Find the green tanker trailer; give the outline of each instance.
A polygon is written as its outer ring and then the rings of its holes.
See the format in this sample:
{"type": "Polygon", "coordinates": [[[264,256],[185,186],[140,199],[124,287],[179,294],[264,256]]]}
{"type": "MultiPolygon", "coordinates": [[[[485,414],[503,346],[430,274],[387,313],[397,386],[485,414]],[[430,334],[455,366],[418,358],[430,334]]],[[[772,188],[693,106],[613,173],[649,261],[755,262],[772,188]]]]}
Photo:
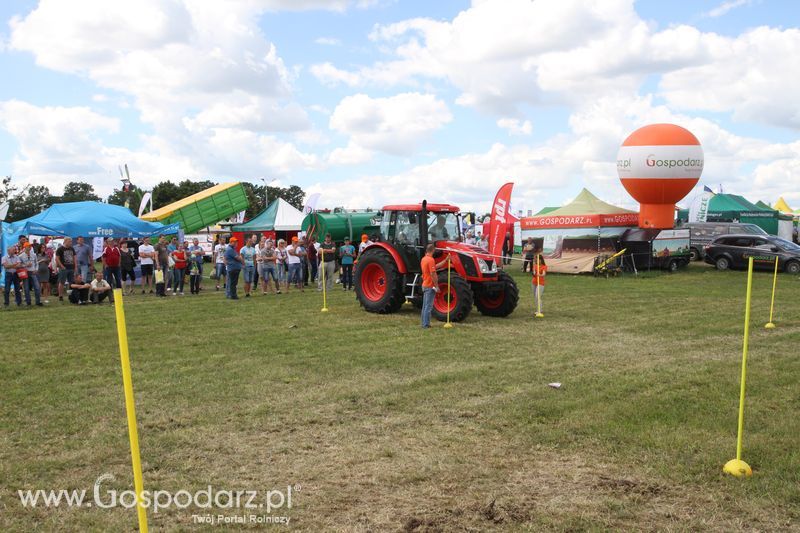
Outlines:
{"type": "Polygon", "coordinates": [[[354,242],[360,242],[362,233],[371,236],[379,232],[380,217],[377,211],[358,212],[336,211],[334,212],[315,212],[306,216],[302,222],[301,228],[307,235],[315,237],[318,241],[322,241],[329,232],[334,242],[343,242],[347,236],[354,242]]]}

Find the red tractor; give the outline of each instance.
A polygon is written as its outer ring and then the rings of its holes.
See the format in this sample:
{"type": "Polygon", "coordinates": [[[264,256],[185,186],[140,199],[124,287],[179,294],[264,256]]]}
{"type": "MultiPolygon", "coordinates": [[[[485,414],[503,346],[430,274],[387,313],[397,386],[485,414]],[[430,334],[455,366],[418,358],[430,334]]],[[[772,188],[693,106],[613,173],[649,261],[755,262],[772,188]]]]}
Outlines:
{"type": "MultiPolygon", "coordinates": [[[[460,242],[461,221],[458,207],[445,204],[428,204],[424,201],[416,205],[393,205],[384,207],[375,223],[380,225],[380,239],[365,249],[358,261],[355,272],[356,295],[361,305],[369,312],[382,313],[396,312],[407,300],[421,308],[422,296],[420,263],[428,242],[436,245],[435,257],[437,264],[450,257],[450,281],[449,308],[451,321],[462,321],[468,316],[474,304],[483,315],[505,317],[512,313],[518,304],[519,292],[515,281],[505,272],[497,268],[497,259],[489,255],[481,248],[460,242]]],[[[438,272],[438,283],[441,291],[436,294],[432,314],[439,320],[445,320],[448,312],[448,296],[447,291],[448,273],[446,268],[438,272]]]]}

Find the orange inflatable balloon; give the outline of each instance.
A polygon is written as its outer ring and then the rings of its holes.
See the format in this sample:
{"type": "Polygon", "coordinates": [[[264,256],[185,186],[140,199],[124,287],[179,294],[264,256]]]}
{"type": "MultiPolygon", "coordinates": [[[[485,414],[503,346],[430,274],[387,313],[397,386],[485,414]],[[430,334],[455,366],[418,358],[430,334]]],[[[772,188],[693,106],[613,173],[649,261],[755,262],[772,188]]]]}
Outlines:
{"type": "Polygon", "coordinates": [[[703,151],[698,140],[688,129],[672,124],[651,124],[638,129],[625,139],[618,153],[617,162],[618,175],[624,187],[633,198],[640,202],[639,227],[665,229],[674,227],[674,205],[690,192],[700,178],[704,163],[703,151]]]}

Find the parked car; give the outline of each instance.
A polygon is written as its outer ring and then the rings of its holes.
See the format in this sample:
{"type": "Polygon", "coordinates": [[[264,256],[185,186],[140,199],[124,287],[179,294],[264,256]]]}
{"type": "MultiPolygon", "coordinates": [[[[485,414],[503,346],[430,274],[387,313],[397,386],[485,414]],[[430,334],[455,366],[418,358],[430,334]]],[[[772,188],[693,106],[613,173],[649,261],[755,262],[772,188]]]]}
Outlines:
{"type": "Polygon", "coordinates": [[[705,261],[710,264],[715,265],[718,270],[725,270],[729,268],[747,268],[749,258],[754,257],[754,269],[774,270],[775,257],[778,257],[778,268],[788,273],[795,274],[800,273],[800,246],[789,241],[775,236],[759,236],[747,234],[739,234],[737,235],[726,235],[716,238],[704,249],[705,261]]]}
{"type": "Polygon", "coordinates": [[[701,223],[688,223],[681,226],[681,229],[690,229],[690,246],[691,260],[698,260],[703,259],[703,253],[704,247],[708,245],[717,237],[730,234],[742,234],[768,236],[768,233],[758,226],[754,224],[732,223],[734,222],[705,222],[701,223]]]}

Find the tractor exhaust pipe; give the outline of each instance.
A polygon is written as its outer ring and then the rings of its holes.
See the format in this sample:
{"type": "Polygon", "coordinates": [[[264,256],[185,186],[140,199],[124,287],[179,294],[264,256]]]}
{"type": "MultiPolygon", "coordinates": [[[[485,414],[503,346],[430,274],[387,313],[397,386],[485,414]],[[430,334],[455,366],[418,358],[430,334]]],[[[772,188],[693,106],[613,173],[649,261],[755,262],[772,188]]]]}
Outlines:
{"type": "Polygon", "coordinates": [[[422,247],[422,252],[420,256],[424,255],[426,249],[428,244],[428,235],[427,212],[427,200],[423,200],[421,205],[422,207],[420,217],[421,215],[420,226],[421,233],[420,238],[420,244],[422,247]]]}

